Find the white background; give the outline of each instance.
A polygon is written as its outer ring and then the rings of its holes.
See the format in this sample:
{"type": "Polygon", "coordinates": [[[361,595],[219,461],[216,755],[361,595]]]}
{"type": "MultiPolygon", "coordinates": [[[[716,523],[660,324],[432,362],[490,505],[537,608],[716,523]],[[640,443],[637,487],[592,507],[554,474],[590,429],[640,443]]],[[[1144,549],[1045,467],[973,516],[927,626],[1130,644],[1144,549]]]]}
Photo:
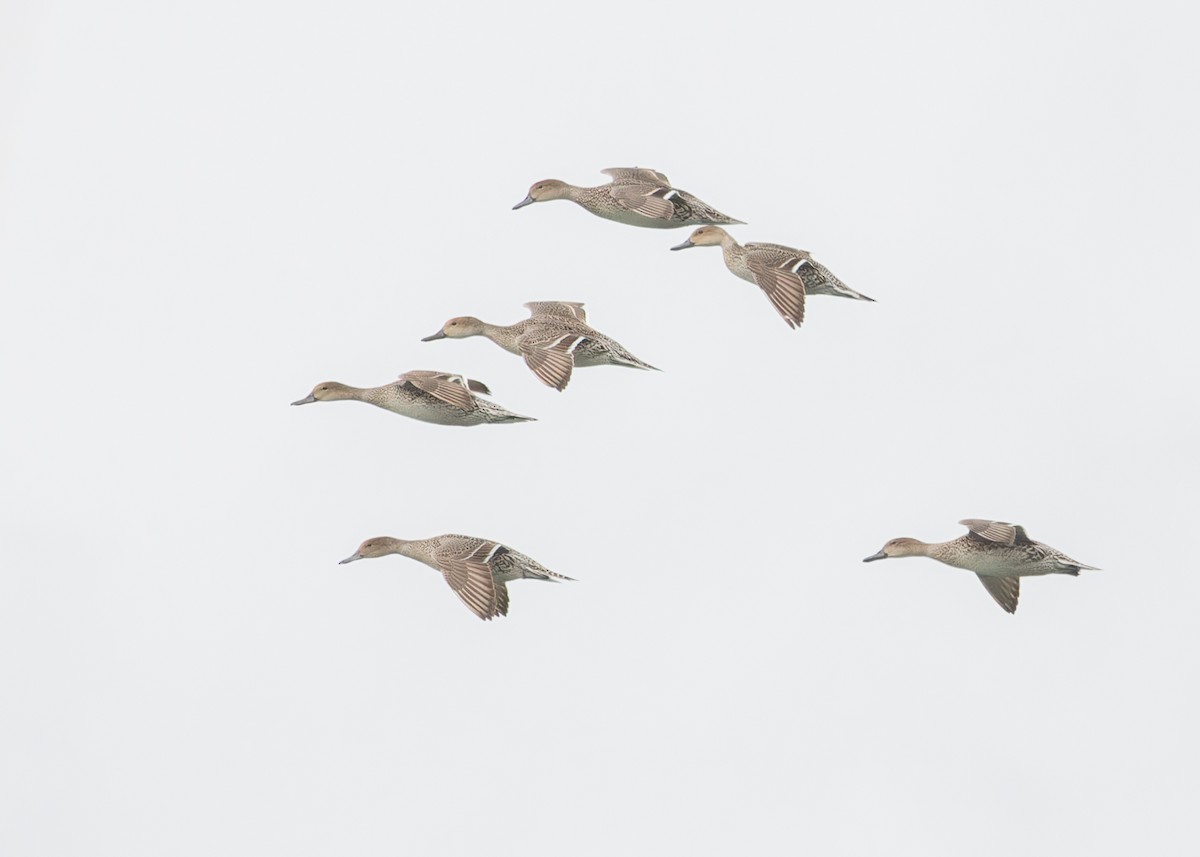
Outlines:
{"type": "Polygon", "coordinates": [[[0,574],[0,848],[5,855],[926,855],[1189,854],[1197,847],[1196,546],[1198,131],[1193,5],[1184,3],[675,4],[671,5],[206,2],[7,3],[0,27],[0,245],[4,568],[0,574]],[[509,211],[543,177],[599,185],[602,167],[648,165],[746,225],[736,237],[802,246],[878,304],[813,297],[803,329],[790,332],[757,289],[726,272],[716,249],[666,252],[689,233],[622,227],[562,202],[509,211]],[[539,384],[519,360],[481,339],[419,343],[454,314],[512,323],[532,299],[586,300],[592,323],[665,372],[583,369],[563,395],[539,384]],[[921,560],[860,564],[892,536],[952,539],[964,516],[1007,519],[1102,572],[1025,581],[1019,613],[1004,615],[969,573],[921,560]],[[580,582],[512,584],[509,618],[478,622],[429,568],[397,557],[337,566],[367,536],[428,537],[445,531],[495,537],[580,582]],[[537,423],[460,429],[423,424],[356,403],[288,407],[323,379],[373,387],[415,367],[466,372],[537,423]]]}

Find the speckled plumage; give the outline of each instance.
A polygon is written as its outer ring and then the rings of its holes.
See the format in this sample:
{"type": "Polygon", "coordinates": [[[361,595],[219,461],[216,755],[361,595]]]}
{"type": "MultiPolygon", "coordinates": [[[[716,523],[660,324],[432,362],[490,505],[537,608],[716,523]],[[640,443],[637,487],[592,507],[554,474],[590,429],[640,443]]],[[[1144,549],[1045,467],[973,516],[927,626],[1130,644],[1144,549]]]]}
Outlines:
{"type": "Polygon", "coordinates": [[[446,534],[420,540],[406,540],[389,537],[376,537],[363,542],[355,553],[343,560],[340,564],[392,554],[399,554],[419,561],[441,572],[456,595],[481,619],[487,620],[508,614],[508,597],[506,582],[519,579],[532,579],[556,582],[574,579],[549,570],[532,558],[493,540],[455,534],[446,534]]]}
{"type": "Polygon", "coordinates": [[[803,282],[806,295],[828,295],[873,302],[874,299],[852,289],[839,279],[826,267],[817,261],[806,251],[770,243],[752,242],[742,245],[733,240],[731,249],[727,250],[723,247],[724,260],[728,268],[736,275],[751,282],[755,281],[750,264],[750,259],[760,259],[765,264],[791,270],[800,276],[803,282]]]}
{"type": "Polygon", "coordinates": [[[684,242],[670,249],[677,250],[703,246],[721,246],[725,265],[735,275],[762,288],[771,303],[790,326],[799,326],[803,320],[806,295],[831,295],[867,301],[875,300],[848,287],[827,268],[814,260],[808,251],[775,244],[751,242],[741,246],[729,233],[717,226],[705,226],[698,229],[684,242]]]}
{"type": "Polygon", "coordinates": [[[362,401],[410,418],[443,425],[461,426],[528,421],[535,419],[511,412],[477,394],[491,394],[485,384],[456,374],[425,370],[413,370],[400,375],[397,381],[374,388],[358,388],[336,382],[323,382],[307,397],[291,404],[299,405],[320,401],[353,400],[362,401]]]}
{"type": "Polygon", "coordinates": [[[1019,596],[1019,581],[1020,577],[1053,574],[1079,575],[1080,570],[1099,570],[1094,567],[1078,562],[1057,549],[1030,539],[1022,526],[1003,522],[980,519],[966,519],[960,522],[969,529],[968,535],[944,543],[927,543],[911,538],[892,539],[876,554],[866,558],[864,562],[894,557],[927,556],[948,565],[975,572],[986,589],[1003,609],[1010,613],[1015,612],[1019,596]]]}
{"type": "Polygon", "coordinates": [[[739,224],[743,222],[723,214],[689,193],[672,186],[665,175],[655,170],[636,168],[611,168],[601,171],[613,178],[610,184],[593,187],[578,187],[556,180],[547,180],[533,184],[527,197],[513,208],[520,208],[535,202],[568,199],[600,217],[629,225],[651,228],[672,228],[703,224],[739,224]]]}
{"type": "Polygon", "coordinates": [[[472,317],[459,317],[448,321],[439,332],[424,339],[459,338],[478,335],[484,336],[511,353],[522,356],[531,370],[545,383],[561,391],[567,387],[574,367],[612,365],[651,370],[656,368],[639,359],[618,342],[587,325],[582,304],[563,302],[532,302],[524,305],[531,310],[531,318],[507,326],[493,325],[472,317]]]}

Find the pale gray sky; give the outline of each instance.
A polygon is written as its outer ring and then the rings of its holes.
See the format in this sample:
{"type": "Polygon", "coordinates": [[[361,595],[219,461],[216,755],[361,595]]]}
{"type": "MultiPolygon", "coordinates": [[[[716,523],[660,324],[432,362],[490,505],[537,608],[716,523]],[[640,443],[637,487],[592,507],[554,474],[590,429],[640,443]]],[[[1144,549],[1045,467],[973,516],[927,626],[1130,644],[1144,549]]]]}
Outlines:
{"type": "Polygon", "coordinates": [[[0,18],[0,277],[6,298],[3,523],[7,554],[0,580],[0,853],[15,855],[834,855],[1183,854],[1197,848],[1197,581],[1190,555],[1196,501],[1198,213],[1195,10],[1190,4],[635,4],[513,4],[16,2],[0,18]],[[542,177],[596,185],[603,167],[646,165],[747,224],[736,237],[802,246],[877,304],[813,297],[803,330],[790,332],[755,288],[727,273],[716,249],[668,253],[688,232],[641,230],[600,220],[565,202],[508,210],[542,177]],[[515,322],[532,299],[585,300],[593,323],[665,372],[583,369],[563,395],[539,384],[518,359],[483,341],[419,343],[452,314],[515,322]],[[1006,616],[968,573],[919,559],[862,565],[889,537],[955,538],[960,517],[1005,518],[1102,572],[1026,581],[1018,614],[1006,616]],[[513,583],[509,618],[478,622],[429,568],[397,557],[337,566],[367,536],[424,537],[458,531],[502,540],[579,583],[513,583]],[[497,401],[540,422],[459,430],[422,424],[355,403],[288,407],[322,379],[372,386],[419,367],[463,372],[489,383],[497,401]]]}

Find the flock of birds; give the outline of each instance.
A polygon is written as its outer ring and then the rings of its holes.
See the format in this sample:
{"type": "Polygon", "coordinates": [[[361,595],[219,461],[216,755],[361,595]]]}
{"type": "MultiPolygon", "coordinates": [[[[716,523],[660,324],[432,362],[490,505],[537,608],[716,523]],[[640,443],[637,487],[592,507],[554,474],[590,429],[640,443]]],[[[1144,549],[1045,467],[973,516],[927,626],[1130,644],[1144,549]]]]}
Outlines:
{"type": "MultiPolygon", "coordinates": [[[[579,187],[557,180],[538,181],[515,209],[546,201],[569,199],[595,215],[629,225],[652,228],[697,226],[688,239],[670,250],[720,245],[727,268],[735,275],[759,286],[784,321],[793,329],[803,322],[807,295],[830,295],[866,301],[874,300],[846,285],[804,250],[768,243],[738,243],[721,225],[742,225],[683,190],[673,187],[663,173],[643,168],[604,169],[612,182],[595,187],[579,187]]],[[[610,337],[589,326],[582,303],[544,301],[525,304],[531,317],[511,325],[494,325],[469,316],[452,318],[424,341],[482,336],[523,359],[540,381],[560,391],[565,390],[575,367],[613,365],[648,370],[656,369],[610,337]]],[[[1021,577],[1097,570],[1029,537],[1022,526],[997,521],[966,519],[967,535],[947,542],[927,543],[911,538],[894,538],[863,562],[906,556],[925,556],[975,573],[989,594],[1008,614],[1016,611],[1021,577]]],[[[571,580],[504,544],[485,538],[448,534],[417,540],[377,537],[366,540],[341,564],[395,553],[416,559],[440,571],[455,594],[484,621],[508,614],[507,582],[515,579],[571,580]]],[[[486,384],[449,372],[412,370],[401,375],[397,381],[379,387],[363,388],[325,381],[292,405],[339,400],[359,400],[425,422],[457,426],[531,421],[483,397],[491,394],[486,384]]]]}

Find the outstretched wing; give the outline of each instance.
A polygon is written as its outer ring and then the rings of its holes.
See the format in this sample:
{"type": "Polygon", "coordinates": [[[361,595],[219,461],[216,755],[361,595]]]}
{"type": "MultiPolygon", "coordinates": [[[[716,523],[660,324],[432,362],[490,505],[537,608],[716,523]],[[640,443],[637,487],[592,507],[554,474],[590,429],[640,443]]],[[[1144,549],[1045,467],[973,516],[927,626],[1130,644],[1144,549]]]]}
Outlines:
{"type": "Polygon", "coordinates": [[[434,559],[452,590],[476,615],[485,620],[508,614],[508,596],[505,584],[493,575],[490,563],[499,553],[508,549],[493,541],[480,539],[479,544],[465,553],[446,551],[436,553],[434,559]]]}
{"type": "Polygon", "coordinates": [[[488,388],[480,382],[467,379],[460,375],[420,370],[415,370],[400,375],[401,382],[455,407],[469,411],[474,410],[479,407],[473,396],[471,391],[489,393],[488,388]]]}
{"type": "Polygon", "coordinates": [[[960,521],[960,525],[966,526],[972,534],[989,541],[1009,546],[1028,544],[1032,543],[1021,526],[1003,522],[978,519],[965,519],[960,521]]]}
{"type": "Polygon", "coordinates": [[[569,383],[574,365],[574,351],[587,341],[586,335],[576,333],[566,333],[543,339],[532,339],[527,336],[518,340],[518,346],[527,364],[540,380],[562,392],[569,383]]]}
{"type": "Polygon", "coordinates": [[[555,301],[535,301],[525,303],[524,307],[530,310],[531,317],[536,318],[540,316],[549,316],[569,318],[583,322],[587,321],[583,303],[577,302],[555,301]]]}
{"type": "Polygon", "coordinates": [[[635,168],[610,168],[602,170],[602,174],[610,176],[615,184],[630,182],[658,184],[670,186],[670,180],[663,174],[653,169],[633,167],[635,168]]]}
{"type": "Polygon", "coordinates": [[[1020,584],[1020,578],[1015,576],[1010,577],[977,575],[984,587],[997,603],[1007,612],[1011,614],[1015,612],[1019,598],[1020,584]]]}
{"type": "Polygon", "coordinates": [[[792,270],[771,265],[759,258],[751,258],[748,263],[755,281],[763,290],[772,304],[788,324],[793,328],[802,324],[804,316],[805,294],[803,282],[800,276],[792,270]]]}

